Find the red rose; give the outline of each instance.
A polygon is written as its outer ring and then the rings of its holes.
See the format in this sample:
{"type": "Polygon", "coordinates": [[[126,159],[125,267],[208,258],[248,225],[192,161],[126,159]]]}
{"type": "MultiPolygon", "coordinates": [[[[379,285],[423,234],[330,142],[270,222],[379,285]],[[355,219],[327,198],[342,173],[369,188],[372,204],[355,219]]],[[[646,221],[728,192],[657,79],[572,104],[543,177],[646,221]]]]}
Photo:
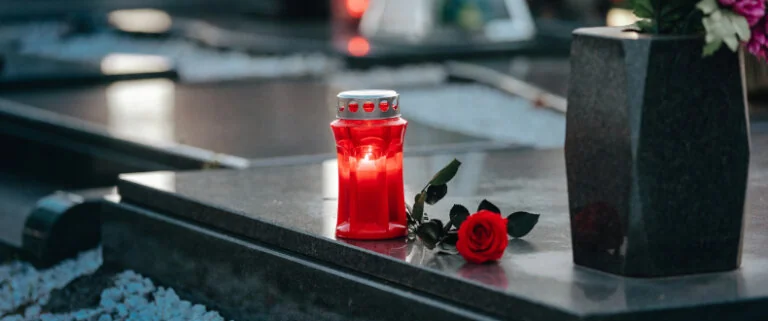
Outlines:
{"type": "Polygon", "coordinates": [[[461,225],[458,231],[458,239],[456,246],[459,253],[469,262],[477,264],[497,260],[503,255],[508,243],[508,239],[506,231],[507,223],[507,219],[503,218],[500,214],[486,210],[482,210],[469,216],[461,225]]]}

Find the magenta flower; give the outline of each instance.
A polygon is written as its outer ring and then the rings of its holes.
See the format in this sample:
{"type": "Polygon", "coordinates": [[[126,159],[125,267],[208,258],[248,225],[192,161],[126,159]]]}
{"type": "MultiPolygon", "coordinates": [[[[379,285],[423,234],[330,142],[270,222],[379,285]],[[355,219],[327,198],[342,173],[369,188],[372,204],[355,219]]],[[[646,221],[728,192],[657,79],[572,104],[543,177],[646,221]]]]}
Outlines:
{"type": "Polygon", "coordinates": [[[719,2],[722,6],[730,8],[737,14],[745,17],[750,26],[753,26],[758,23],[765,14],[765,0],[719,0],[719,2]]]}
{"type": "Polygon", "coordinates": [[[746,46],[749,52],[759,58],[765,61],[768,60],[768,19],[763,18],[751,28],[751,36],[749,40],[746,44],[746,46]]]}

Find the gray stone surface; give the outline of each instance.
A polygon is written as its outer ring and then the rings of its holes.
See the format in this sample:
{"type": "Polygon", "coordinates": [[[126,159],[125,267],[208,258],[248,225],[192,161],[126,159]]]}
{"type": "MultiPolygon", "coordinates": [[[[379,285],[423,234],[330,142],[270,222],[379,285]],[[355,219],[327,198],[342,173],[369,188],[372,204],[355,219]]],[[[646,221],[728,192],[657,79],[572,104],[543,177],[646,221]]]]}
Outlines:
{"type": "Polygon", "coordinates": [[[487,198],[506,212],[521,210],[542,213],[539,225],[523,240],[512,240],[500,263],[468,266],[460,256],[442,256],[426,249],[419,243],[407,244],[402,240],[375,242],[347,242],[334,239],[336,182],[335,164],[331,161],[316,165],[275,167],[237,171],[216,171],[181,173],[164,172],[124,175],[118,186],[124,202],[150,208],[231,234],[377,278],[501,317],[534,320],[568,319],[643,320],[654,318],[687,320],[692,318],[709,319],[751,320],[765,318],[768,314],[760,305],[768,302],[768,249],[764,245],[768,240],[768,200],[759,196],[768,192],[768,152],[760,152],[761,146],[768,146],[768,134],[759,133],[754,136],[755,153],[750,179],[749,221],[746,226],[742,267],[737,271],[660,279],[637,279],[620,277],[576,266],[572,262],[564,157],[561,150],[473,153],[405,158],[405,177],[407,198],[438,169],[455,156],[464,162],[459,175],[450,183],[448,197],[432,208],[427,208],[430,217],[445,219],[452,204],[462,203],[473,209],[482,198],[487,198]]]}
{"type": "Polygon", "coordinates": [[[656,36],[640,35],[617,28],[600,27],[579,29],[574,32],[571,62],[572,70],[568,104],[566,140],[566,158],[575,261],[579,264],[621,275],[652,277],[730,270],[739,266],[739,260],[750,149],[746,98],[739,55],[723,49],[709,57],[702,57],[703,36],[656,36]]]}
{"type": "MultiPolygon", "coordinates": [[[[335,153],[335,144],[329,126],[335,115],[332,105],[338,90],[331,86],[315,81],[236,82],[195,85],[178,83],[165,79],[148,79],[115,82],[110,84],[84,87],[50,89],[41,94],[39,90],[21,90],[2,92],[4,98],[28,104],[22,108],[15,108],[25,119],[42,114],[58,127],[66,127],[71,118],[111,137],[126,139],[174,153],[199,155],[214,161],[224,162],[225,157],[219,153],[250,159],[335,153]]],[[[435,128],[416,121],[410,121],[406,151],[439,145],[488,141],[483,138],[435,128]]],[[[117,141],[115,145],[128,145],[123,141],[117,141]]],[[[75,128],[86,133],[88,128],[75,128]]],[[[0,105],[0,112],[7,106],[0,105]]],[[[84,137],[94,135],[81,133],[84,137]]]]}

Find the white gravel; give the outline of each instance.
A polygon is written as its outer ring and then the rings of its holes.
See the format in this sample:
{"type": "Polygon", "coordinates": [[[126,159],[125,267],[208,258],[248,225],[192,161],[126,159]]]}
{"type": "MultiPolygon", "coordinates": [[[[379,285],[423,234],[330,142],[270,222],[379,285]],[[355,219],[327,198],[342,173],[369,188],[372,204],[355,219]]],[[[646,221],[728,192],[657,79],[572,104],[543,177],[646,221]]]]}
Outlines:
{"type": "Polygon", "coordinates": [[[100,248],[80,254],[77,258],[64,261],[50,269],[39,271],[26,262],[15,261],[0,266],[0,315],[4,315],[25,305],[44,305],[48,301],[50,294],[53,290],[62,288],[79,276],[92,273],[102,264],[100,248]]]}
{"type": "Polygon", "coordinates": [[[0,321],[73,321],[77,320],[102,321],[159,321],[163,320],[176,321],[225,321],[216,311],[208,311],[204,306],[180,299],[173,289],[155,286],[151,280],[129,270],[116,275],[113,286],[102,291],[99,306],[94,308],[55,314],[47,313],[41,314],[41,307],[47,303],[53,290],[62,288],[78,277],[95,272],[102,263],[100,248],[80,254],[76,259],[67,260],[52,268],[39,271],[27,263],[16,261],[0,266],[0,321]],[[26,305],[23,314],[8,314],[26,305]]]}

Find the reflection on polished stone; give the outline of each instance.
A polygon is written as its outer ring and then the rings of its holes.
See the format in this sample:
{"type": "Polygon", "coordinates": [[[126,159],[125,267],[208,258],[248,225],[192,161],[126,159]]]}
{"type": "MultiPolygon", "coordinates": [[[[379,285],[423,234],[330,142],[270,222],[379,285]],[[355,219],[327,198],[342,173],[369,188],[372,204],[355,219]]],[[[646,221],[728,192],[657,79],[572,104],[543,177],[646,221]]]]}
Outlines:
{"type": "Polygon", "coordinates": [[[128,54],[116,53],[107,55],[102,59],[100,64],[101,72],[106,75],[136,74],[143,73],[152,73],[169,72],[172,68],[171,62],[163,56],[151,55],[128,54]]]}
{"type": "Polygon", "coordinates": [[[625,242],[625,233],[616,207],[604,202],[596,202],[573,210],[572,221],[572,238],[574,249],[574,258],[576,263],[588,266],[599,266],[610,271],[616,271],[623,262],[622,256],[626,255],[626,246],[622,247],[625,242]]]}
{"type": "Polygon", "coordinates": [[[133,138],[145,141],[152,141],[156,143],[171,142],[174,136],[174,83],[167,79],[148,79],[144,80],[119,81],[108,86],[106,92],[109,128],[112,133],[120,136],[133,138]]]}
{"type": "Polygon", "coordinates": [[[339,238],[338,240],[341,242],[352,245],[381,254],[405,261],[414,247],[413,243],[406,242],[405,238],[400,238],[376,241],[368,240],[356,240],[339,238]]]}
{"type": "MultiPolygon", "coordinates": [[[[174,192],[177,190],[176,175],[178,175],[174,172],[168,171],[158,171],[156,172],[142,173],[142,184],[149,186],[153,189],[160,191],[167,192],[174,192]]],[[[121,179],[123,176],[121,174],[121,179]]]]}
{"type": "MultiPolygon", "coordinates": [[[[305,81],[234,82],[210,84],[192,84],[176,83],[161,79],[116,82],[112,84],[83,87],[60,88],[30,91],[18,90],[1,94],[5,98],[100,125],[112,132],[135,135],[163,146],[182,144],[215,152],[247,158],[285,157],[302,155],[335,154],[335,143],[328,125],[336,115],[329,107],[328,98],[337,94],[333,88],[321,83],[305,81]]],[[[488,140],[427,126],[417,121],[409,121],[405,147],[406,153],[416,150],[456,144],[488,142],[488,140]]]]}
{"type": "Polygon", "coordinates": [[[508,286],[508,279],[505,270],[496,262],[492,262],[484,265],[481,265],[469,263],[465,263],[461,267],[458,272],[463,278],[479,282],[486,285],[502,289],[506,289],[508,286]]]}

